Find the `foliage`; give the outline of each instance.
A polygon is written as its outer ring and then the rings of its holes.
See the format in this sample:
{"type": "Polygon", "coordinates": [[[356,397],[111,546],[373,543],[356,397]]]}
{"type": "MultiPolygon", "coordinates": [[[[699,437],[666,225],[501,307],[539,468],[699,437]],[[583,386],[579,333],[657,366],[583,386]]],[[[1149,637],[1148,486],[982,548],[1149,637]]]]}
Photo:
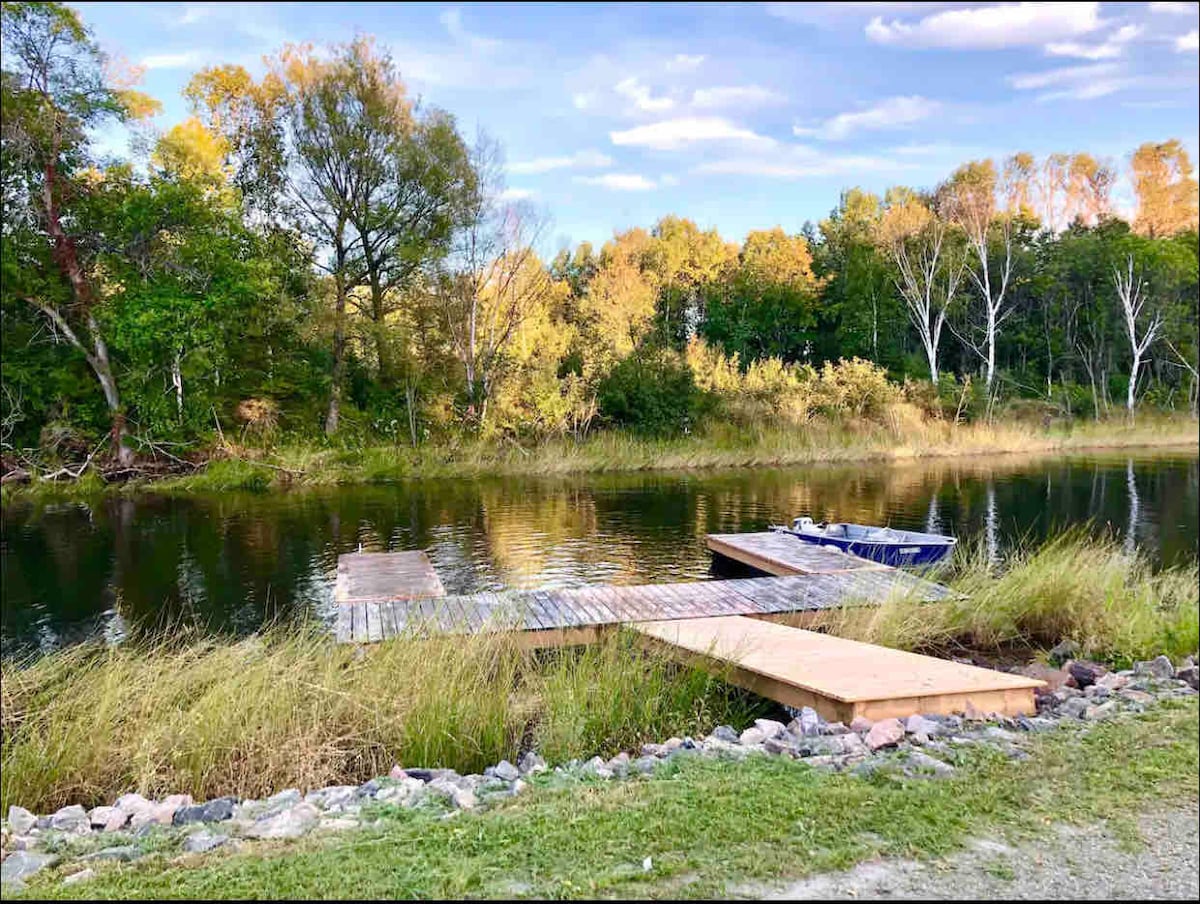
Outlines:
{"type": "Polygon", "coordinates": [[[688,431],[695,423],[703,408],[703,395],[697,386],[691,370],[678,354],[668,349],[649,347],[619,362],[598,386],[598,409],[606,420],[615,425],[626,427],[641,435],[667,436],[688,431]]]}

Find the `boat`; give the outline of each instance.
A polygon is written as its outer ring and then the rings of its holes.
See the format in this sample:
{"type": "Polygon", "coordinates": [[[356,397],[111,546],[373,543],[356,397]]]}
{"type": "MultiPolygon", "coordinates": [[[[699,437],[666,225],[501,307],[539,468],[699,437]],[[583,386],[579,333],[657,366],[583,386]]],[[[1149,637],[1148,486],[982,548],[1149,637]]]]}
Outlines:
{"type": "Polygon", "coordinates": [[[855,555],[895,567],[931,565],[945,558],[957,543],[957,537],[848,523],[818,523],[807,517],[793,519],[791,526],[772,526],[772,530],[787,533],[809,543],[832,546],[855,555]]]}

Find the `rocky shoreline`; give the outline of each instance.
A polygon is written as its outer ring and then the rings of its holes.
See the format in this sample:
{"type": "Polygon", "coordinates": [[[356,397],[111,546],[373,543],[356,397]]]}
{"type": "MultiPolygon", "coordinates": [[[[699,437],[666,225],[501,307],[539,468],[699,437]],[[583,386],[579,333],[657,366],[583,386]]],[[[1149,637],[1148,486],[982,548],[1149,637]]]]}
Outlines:
{"type": "Polygon", "coordinates": [[[287,789],[260,801],[223,797],[199,803],[183,793],[152,801],[136,793],[124,794],[107,807],[71,805],[40,816],[14,804],[0,827],[0,879],[6,892],[20,891],[29,875],[53,866],[64,866],[63,883],[86,882],[101,862],[130,862],[151,854],[186,855],[236,849],[249,842],[355,830],[377,824],[390,808],[418,808],[444,819],[522,794],[534,783],[552,785],[583,781],[633,780],[651,775],[661,764],[681,755],[740,759],[753,755],[793,757],[821,770],[865,776],[881,773],[899,778],[936,780],[953,777],[962,750],[982,744],[1015,760],[1027,757],[1023,742],[1030,734],[1055,729],[1064,723],[1082,725],[1136,714],[1165,699],[1196,695],[1200,671],[1190,658],[1177,669],[1167,657],[1136,663],[1134,669],[1112,672],[1095,663],[1066,660],[1072,650],[1062,645],[1050,654],[1061,667],[1031,666],[1023,671],[1048,682],[1038,697],[1037,714],[1010,719],[975,711],[957,715],[915,715],[905,719],[828,723],[813,709],[802,708],[788,724],[763,718],[741,732],[721,725],[702,738],[672,738],[606,759],[574,760],[551,768],[535,751],[526,752],[515,765],[504,760],[476,775],[461,775],[453,770],[394,767],[389,774],[358,785],[339,785],[310,790],[287,789]]]}

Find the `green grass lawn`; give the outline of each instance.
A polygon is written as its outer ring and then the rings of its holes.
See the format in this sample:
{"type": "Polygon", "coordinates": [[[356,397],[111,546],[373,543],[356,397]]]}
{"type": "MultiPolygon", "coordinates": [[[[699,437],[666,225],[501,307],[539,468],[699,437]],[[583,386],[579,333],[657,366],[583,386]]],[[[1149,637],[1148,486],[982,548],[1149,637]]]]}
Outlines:
{"type": "Polygon", "coordinates": [[[541,777],[532,791],[493,810],[438,818],[437,814],[393,809],[377,829],[184,859],[163,853],[134,864],[105,866],[93,881],[63,888],[54,874],[36,878],[26,896],[274,898],[708,896],[727,894],[741,883],[790,879],[814,872],[846,868],[871,856],[936,857],[952,852],[969,836],[993,832],[1029,837],[1053,822],[1108,820],[1132,834],[1136,814],[1161,802],[1174,806],[1197,799],[1198,711],[1194,700],[1165,705],[1139,718],[1095,725],[1086,734],[1076,726],[1031,739],[1031,759],[1013,763],[992,750],[965,754],[954,778],[941,782],[821,774],[800,762],[777,758],[751,758],[740,764],[692,757],[671,762],[649,779],[602,783],[541,777]]]}

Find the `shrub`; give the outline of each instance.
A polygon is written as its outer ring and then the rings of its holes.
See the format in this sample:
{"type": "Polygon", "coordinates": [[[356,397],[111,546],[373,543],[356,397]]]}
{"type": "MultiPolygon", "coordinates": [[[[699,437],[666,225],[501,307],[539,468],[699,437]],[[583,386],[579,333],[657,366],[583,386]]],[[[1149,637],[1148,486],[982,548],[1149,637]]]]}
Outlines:
{"type": "Polygon", "coordinates": [[[668,436],[688,431],[706,408],[705,394],[697,385],[691,370],[678,354],[668,349],[649,349],[643,348],[618,363],[599,385],[597,396],[600,413],[612,424],[628,427],[641,435],[668,436]]]}
{"type": "Polygon", "coordinates": [[[877,420],[883,415],[886,406],[900,398],[897,389],[887,378],[886,370],[866,360],[855,358],[834,363],[827,362],[821,369],[817,385],[816,399],[819,407],[827,414],[865,418],[877,420]]]}

